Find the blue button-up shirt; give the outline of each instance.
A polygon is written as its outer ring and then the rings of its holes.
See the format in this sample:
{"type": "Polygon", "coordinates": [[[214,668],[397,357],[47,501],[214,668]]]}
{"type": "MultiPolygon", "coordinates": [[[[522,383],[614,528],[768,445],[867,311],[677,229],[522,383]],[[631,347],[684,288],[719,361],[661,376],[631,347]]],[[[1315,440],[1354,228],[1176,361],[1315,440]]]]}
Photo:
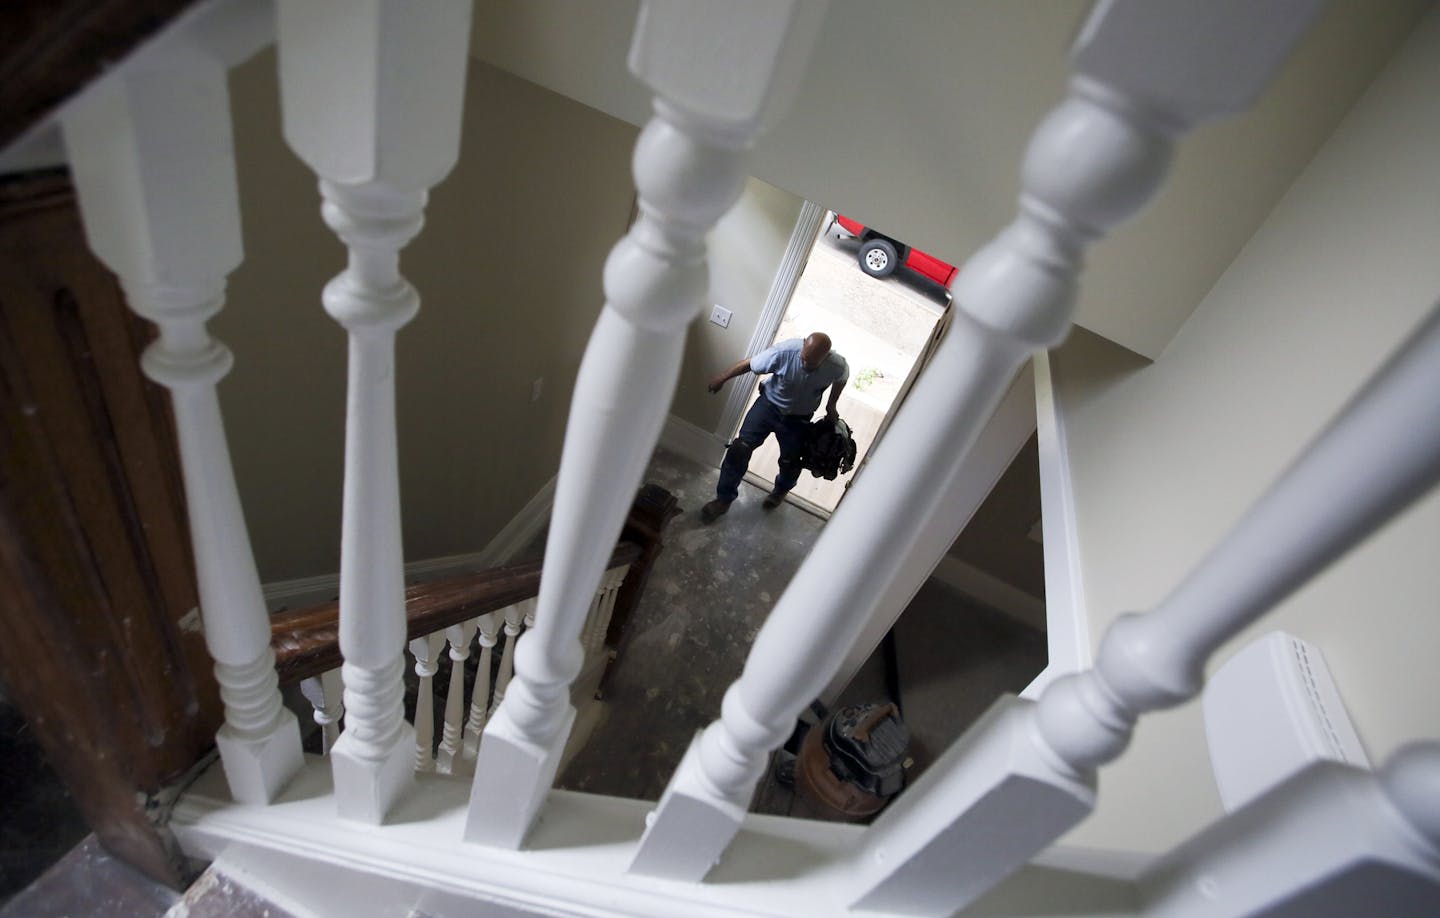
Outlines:
{"type": "Polygon", "coordinates": [[[848,381],[848,363],[842,356],[832,350],[814,371],[807,371],[801,359],[802,339],[795,338],[777,342],[774,346],[752,356],[750,363],[751,370],[758,374],[772,374],[765,386],[765,396],[784,413],[811,416],[819,406],[824,393],[831,385],[848,381]]]}

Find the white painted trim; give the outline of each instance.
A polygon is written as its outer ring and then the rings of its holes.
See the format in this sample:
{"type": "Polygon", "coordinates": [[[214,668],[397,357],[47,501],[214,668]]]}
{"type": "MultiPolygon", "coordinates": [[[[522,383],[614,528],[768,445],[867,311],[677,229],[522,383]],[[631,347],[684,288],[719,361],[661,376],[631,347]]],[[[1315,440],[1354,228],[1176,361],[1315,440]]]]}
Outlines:
{"type": "Polygon", "coordinates": [[[1036,411],[1042,510],[1047,621],[1048,665],[1022,692],[1021,697],[1036,698],[1045,686],[1060,676],[1090,668],[1092,657],[1080,548],[1076,522],[1073,483],[1070,470],[1066,429],[1058,395],[1054,388],[1049,353],[1042,351],[1033,358],[1036,397],[1036,411]]]}
{"type": "Polygon", "coordinates": [[[718,468],[726,447],[727,439],[671,414],[667,418],[660,437],[660,445],[677,454],[713,468],[718,468]]]}
{"type": "MultiPolygon", "coordinates": [[[[237,806],[229,800],[218,766],[209,768],[177,802],[170,825],[186,855],[217,861],[221,871],[299,915],[375,914],[383,902],[431,915],[556,915],[730,918],[737,916],[846,915],[843,893],[867,827],[748,813],[741,836],[707,883],[678,883],[628,873],[626,869],[654,802],[555,790],[548,791],[541,818],[522,851],[461,842],[468,781],[442,775],[417,774],[415,792],[395,808],[395,818],[383,825],[362,827],[335,818],[329,760],[307,755],[304,768],[274,805],[237,806]]],[[[1086,872],[1065,859],[1066,849],[1049,849],[1043,857],[1068,869],[1021,869],[986,900],[996,911],[1018,914],[1114,913],[1114,903],[1133,899],[1134,883],[1108,872],[1086,872]]]]}
{"type": "Polygon", "coordinates": [[[556,476],[552,476],[480,553],[484,568],[507,562],[533,540],[548,523],[556,489],[556,476]]]}
{"type": "MultiPolygon", "coordinates": [[[[761,313],[746,349],[746,355],[753,355],[771,345],[805,267],[827,209],[808,201],[804,201],[761,313]]],[[[715,431],[722,444],[728,441],[739,428],[743,415],[754,395],[753,378],[745,377],[745,384],[738,383],[730,387],[726,402],[715,431]]]]}
{"type": "MultiPolygon", "coordinates": [[[[536,537],[548,520],[556,482],[552,477],[482,551],[421,560],[405,564],[404,575],[406,583],[483,570],[507,562],[536,537]]],[[[266,608],[272,613],[282,608],[299,608],[332,600],[339,594],[339,573],[272,582],[262,586],[266,608]]]]}
{"type": "Polygon", "coordinates": [[[1160,860],[1161,855],[1149,852],[1094,848],[1060,844],[1056,844],[1045,849],[1035,856],[1030,863],[1033,867],[1048,868],[1076,874],[1104,877],[1124,883],[1136,883],[1160,860]]]}
{"type": "Polygon", "coordinates": [[[1046,629],[1046,605],[1044,601],[964,561],[947,554],[935,568],[932,577],[987,606],[1011,616],[1026,625],[1041,631],[1046,629]]]}
{"type": "Polygon", "coordinates": [[[262,588],[266,609],[272,613],[288,609],[299,608],[332,600],[337,597],[339,586],[339,575],[337,573],[304,578],[299,578],[263,584],[262,588]]]}
{"type": "MultiPolygon", "coordinates": [[[[1036,428],[1034,376],[1028,369],[1020,370],[969,453],[964,466],[964,486],[956,489],[946,504],[916,536],[915,547],[884,593],[846,658],[819,697],[829,708],[869,657],[946,553],[1036,428]]],[[[909,402],[898,410],[910,410],[909,402]]]]}
{"type": "MultiPolygon", "coordinates": [[[[339,573],[270,583],[262,586],[266,607],[272,613],[282,608],[293,609],[329,601],[337,598],[339,587],[339,575],[339,573]]],[[[482,551],[423,560],[406,564],[404,570],[404,580],[408,584],[416,580],[424,580],[484,569],[495,564],[486,562],[486,553],[482,551]]]]}
{"type": "Polygon", "coordinates": [[[407,583],[432,579],[469,570],[477,571],[489,566],[485,562],[485,556],[483,552],[470,553],[440,557],[413,562],[405,565],[405,578],[407,583]]]}

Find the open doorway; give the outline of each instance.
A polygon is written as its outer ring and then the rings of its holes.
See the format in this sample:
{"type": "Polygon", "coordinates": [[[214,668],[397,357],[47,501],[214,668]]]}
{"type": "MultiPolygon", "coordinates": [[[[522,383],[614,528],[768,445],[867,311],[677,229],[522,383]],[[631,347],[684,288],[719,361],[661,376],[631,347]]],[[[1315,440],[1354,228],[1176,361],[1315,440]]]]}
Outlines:
{"type": "MultiPolygon", "coordinates": [[[[835,350],[849,362],[850,378],[838,403],[839,415],[850,425],[857,447],[857,469],[883,429],[885,417],[895,409],[949,305],[948,281],[953,277],[954,268],[828,211],[811,242],[804,269],[768,343],[803,337],[816,330],[830,334],[835,350]],[[893,262],[878,265],[887,248],[893,262]],[[876,239],[885,240],[877,250],[876,239]]],[[[836,508],[854,471],[831,481],[804,474],[789,500],[824,516],[836,508]]],[[[752,455],[748,480],[769,490],[778,471],[778,444],[772,437],[752,455]]],[[[746,407],[757,397],[758,380],[753,380],[746,407]]]]}

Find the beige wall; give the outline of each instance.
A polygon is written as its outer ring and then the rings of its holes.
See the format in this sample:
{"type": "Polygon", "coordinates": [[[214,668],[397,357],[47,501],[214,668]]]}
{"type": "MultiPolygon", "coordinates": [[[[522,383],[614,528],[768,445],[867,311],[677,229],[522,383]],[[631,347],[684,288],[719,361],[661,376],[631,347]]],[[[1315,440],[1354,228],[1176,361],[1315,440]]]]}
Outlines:
{"type": "MultiPolygon", "coordinates": [[[[832,0],[808,68],[787,116],[757,143],[749,169],[754,176],[879,228],[958,265],[1013,218],[1022,152],[1038,122],[1063,96],[1069,73],[1066,48],[1090,4],[1079,0],[1040,3],[832,0]]],[[[1094,252],[1080,294],[1079,323],[1138,352],[1155,358],[1277,201],[1286,187],[1431,0],[1334,0],[1251,115],[1201,128],[1185,142],[1167,183],[1149,209],[1094,252]]],[[[477,57],[636,123],[650,116],[647,91],[624,68],[637,5],[633,0],[491,0],[477,7],[471,50],[477,57]]]]}
{"type": "MultiPolygon", "coordinates": [[[[603,300],[599,278],[604,257],[625,226],[634,196],[628,162],[635,128],[482,63],[471,62],[460,164],[432,193],[423,232],[402,255],[402,270],[422,294],[421,312],[398,338],[398,414],[405,556],[410,561],[479,550],[556,472],[570,394],[582,351],[603,300]],[[542,399],[530,404],[531,383],[544,378],[542,399]]],[[[232,84],[247,260],[231,278],[229,304],[213,329],[236,353],[236,368],[220,387],[232,452],[262,580],[334,573],[338,568],[346,347],[344,333],[319,305],[320,288],[344,265],[344,251],[320,219],[315,181],[280,139],[274,55],[268,52],[233,72],[232,84]]]]}
{"type": "Polygon", "coordinates": [[[765,305],[772,284],[804,202],[792,194],[751,178],[735,207],[721,219],[708,239],[710,256],[710,301],[733,311],[729,327],[721,328],[708,321],[709,305],[688,332],[685,353],[671,413],[707,431],[713,431],[724,408],[729,389],[713,395],[705,388],[710,377],[742,358],[765,305]]]}
{"type": "MultiPolygon", "coordinates": [[[[1095,641],[1116,613],[1152,608],[1179,581],[1427,312],[1440,294],[1440,156],[1440,10],[1436,10],[1355,106],[1153,367],[1094,337],[1079,337],[1056,357],[1056,377],[1067,413],[1086,597],[1095,641]]],[[[1372,761],[1379,763],[1404,741],[1440,735],[1440,670],[1433,657],[1440,644],[1440,564],[1440,494],[1431,494],[1216,655],[1217,664],[1259,633],[1280,627],[1320,646],[1372,761]]],[[[1099,810],[1065,840],[1078,845],[1159,850],[1182,839],[1219,813],[1198,704],[1143,718],[1130,752],[1102,772],[1099,810]]]]}
{"type": "Polygon", "coordinates": [[[1030,537],[1031,526],[1041,520],[1041,499],[1039,479],[1038,436],[1032,435],[1025,443],[947,552],[948,556],[965,563],[1042,602],[1045,598],[1044,545],[1030,537]]]}

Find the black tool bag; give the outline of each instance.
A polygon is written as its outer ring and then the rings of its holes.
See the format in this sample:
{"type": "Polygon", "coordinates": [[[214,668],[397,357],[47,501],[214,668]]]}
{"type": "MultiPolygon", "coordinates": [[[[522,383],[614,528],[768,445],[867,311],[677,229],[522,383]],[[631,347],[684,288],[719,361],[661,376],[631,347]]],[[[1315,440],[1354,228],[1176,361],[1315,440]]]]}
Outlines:
{"type": "Polygon", "coordinates": [[[833,480],[841,473],[849,472],[853,468],[857,450],[849,425],[843,419],[826,417],[812,422],[809,427],[806,446],[801,458],[801,466],[817,477],[833,480]]]}
{"type": "Polygon", "coordinates": [[[877,797],[887,797],[899,792],[904,787],[904,767],[909,739],[908,729],[902,721],[894,704],[871,704],[846,706],[831,719],[822,738],[832,772],[839,778],[852,784],[877,797]]]}

